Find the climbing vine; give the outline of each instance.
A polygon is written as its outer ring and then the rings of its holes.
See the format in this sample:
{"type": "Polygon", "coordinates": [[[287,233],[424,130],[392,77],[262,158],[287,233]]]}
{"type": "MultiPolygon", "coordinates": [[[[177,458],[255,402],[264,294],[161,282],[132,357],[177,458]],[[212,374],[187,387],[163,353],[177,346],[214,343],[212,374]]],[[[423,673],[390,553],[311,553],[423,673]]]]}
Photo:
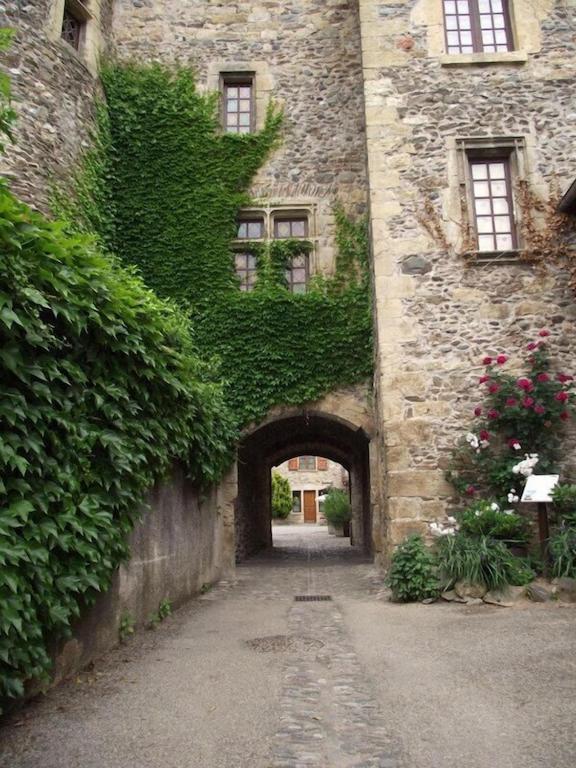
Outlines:
{"type": "Polygon", "coordinates": [[[372,367],[372,325],[369,296],[366,223],[349,221],[342,208],[336,210],[338,255],[336,273],[330,277],[315,276],[306,295],[295,295],[286,290],[285,271],[291,256],[312,251],[312,242],[300,240],[247,243],[244,249],[257,256],[258,278],[253,292],[241,293],[235,271],[231,242],[235,236],[239,209],[251,203],[246,192],[253,177],[281,139],[282,114],[271,107],[263,131],[241,135],[222,133],[219,126],[216,95],[198,93],[191,71],[158,65],[109,65],[102,74],[106,98],[94,147],[78,177],[80,190],[70,209],[72,217],[95,228],[101,240],[127,264],[136,265],[147,284],[162,296],[174,298],[190,312],[194,336],[201,352],[216,362],[238,425],[262,417],[275,404],[298,404],[318,398],[339,386],[346,386],[370,378],[372,367]]]}

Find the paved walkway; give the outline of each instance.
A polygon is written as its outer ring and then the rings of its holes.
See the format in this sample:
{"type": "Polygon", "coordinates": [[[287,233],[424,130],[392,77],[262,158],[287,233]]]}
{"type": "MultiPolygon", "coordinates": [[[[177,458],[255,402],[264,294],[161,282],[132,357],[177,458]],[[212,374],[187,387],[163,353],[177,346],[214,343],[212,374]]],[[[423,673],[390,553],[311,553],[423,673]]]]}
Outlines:
{"type": "Polygon", "coordinates": [[[321,526],[276,527],[274,552],[252,560],[238,570],[238,583],[221,585],[176,613],[153,632],[143,632],[78,677],[8,720],[0,730],[0,767],[8,768],[398,768],[573,768],[576,758],[576,607],[531,605],[516,609],[446,604],[397,606],[387,602],[378,573],[341,539],[330,538],[321,526]],[[331,601],[294,601],[300,595],[330,595],[331,601]]]}

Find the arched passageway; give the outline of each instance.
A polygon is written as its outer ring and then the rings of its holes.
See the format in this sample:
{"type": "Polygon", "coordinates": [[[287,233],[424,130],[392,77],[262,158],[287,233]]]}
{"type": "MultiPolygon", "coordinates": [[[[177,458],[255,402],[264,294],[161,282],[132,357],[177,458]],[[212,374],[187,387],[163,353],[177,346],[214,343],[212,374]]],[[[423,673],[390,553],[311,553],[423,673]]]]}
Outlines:
{"type": "Polygon", "coordinates": [[[352,507],[351,535],[353,544],[368,553],[372,547],[369,464],[369,439],[364,430],[335,416],[316,411],[302,411],[267,422],[245,436],[240,445],[238,456],[238,494],[235,513],[236,557],[240,560],[272,545],[270,469],[274,466],[294,456],[316,455],[328,458],[341,464],[349,472],[352,507]]]}

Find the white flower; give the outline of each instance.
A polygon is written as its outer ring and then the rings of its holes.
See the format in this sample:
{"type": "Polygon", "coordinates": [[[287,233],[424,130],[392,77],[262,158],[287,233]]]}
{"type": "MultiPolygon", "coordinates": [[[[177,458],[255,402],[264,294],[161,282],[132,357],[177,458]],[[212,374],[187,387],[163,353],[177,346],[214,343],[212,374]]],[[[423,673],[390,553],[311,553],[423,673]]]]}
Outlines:
{"type": "Polygon", "coordinates": [[[515,514],[514,510],[512,509],[505,509],[507,510],[503,510],[503,514],[507,515],[508,516],[515,514]]]}
{"type": "Polygon", "coordinates": [[[435,537],[441,537],[454,535],[458,529],[456,520],[452,517],[448,517],[447,520],[453,524],[449,525],[445,525],[441,523],[433,522],[429,523],[429,529],[431,534],[435,537]]]}
{"type": "Polygon", "coordinates": [[[447,519],[448,523],[451,525],[455,526],[457,523],[456,519],[454,517],[450,516],[448,516],[447,519]]]}
{"type": "Polygon", "coordinates": [[[532,454],[525,454],[525,459],[517,464],[511,469],[514,474],[521,474],[525,477],[529,477],[533,472],[535,467],[539,460],[538,453],[532,454]]]}
{"type": "Polygon", "coordinates": [[[476,435],[472,433],[468,433],[465,438],[469,445],[474,449],[478,449],[479,445],[479,441],[477,436],[476,435]]]}
{"type": "Polygon", "coordinates": [[[508,494],[507,497],[508,503],[513,504],[513,503],[517,503],[519,501],[519,497],[516,493],[515,489],[513,487],[508,494]]]}
{"type": "Polygon", "coordinates": [[[491,502],[490,509],[493,511],[499,511],[499,505],[495,502],[493,502],[492,504],[491,502]]]}
{"type": "Polygon", "coordinates": [[[521,447],[520,443],[516,442],[512,446],[514,450],[520,450],[521,448],[521,447]]]}

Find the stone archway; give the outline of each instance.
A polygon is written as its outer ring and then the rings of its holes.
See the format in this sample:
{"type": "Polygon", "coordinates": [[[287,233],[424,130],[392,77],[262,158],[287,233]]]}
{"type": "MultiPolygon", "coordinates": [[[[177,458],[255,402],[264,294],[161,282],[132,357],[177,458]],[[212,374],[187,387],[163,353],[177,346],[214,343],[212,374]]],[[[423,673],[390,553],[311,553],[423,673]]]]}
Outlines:
{"type": "Polygon", "coordinates": [[[272,545],[270,498],[270,469],[290,457],[301,455],[319,455],[340,463],[349,471],[352,506],[352,543],[369,554],[372,550],[372,529],[370,491],[369,437],[364,428],[332,414],[316,409],[297,409],[270,419],[246,434],[240,444],[238,454],[238,494],[235,512],[236,559],[240,560],[272,545]]]}

